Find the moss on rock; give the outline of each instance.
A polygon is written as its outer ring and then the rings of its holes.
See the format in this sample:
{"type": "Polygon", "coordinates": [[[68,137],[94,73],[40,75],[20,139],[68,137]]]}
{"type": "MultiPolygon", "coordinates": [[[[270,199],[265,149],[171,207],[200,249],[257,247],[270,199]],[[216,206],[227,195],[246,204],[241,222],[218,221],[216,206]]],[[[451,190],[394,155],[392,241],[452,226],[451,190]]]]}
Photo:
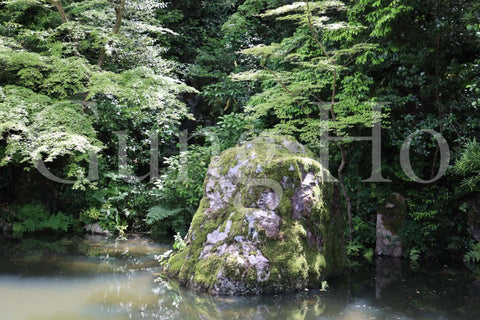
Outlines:
{"type": "Polygon", "coordinates": [[[405,198],[398,193],[394,193],[387,199],[383,206],[381,206],[378,212],[382,216],[382,220],[385,227],[394,234],[398,234],[398,232],[402,226],[405,219],[406,213],[406,207],[405,198]]]}
{"type": "Polygon", "coordinates": [[[194,217],[186,239],[186,247],[171,257],[165,270],[168,276],[177,280],[183,285],[214,294],[239,294],[288,291],[321,286],[321,281],[329,274],[343,270],[344,252],[343,240],[344,224],[339,205],[338,193],[333,184],[322,183],[327,173],[317,161],[313,160],[311,152],[290,136],[264,136],[241,144],[212,159],[204,185],[204,196],[194,217]]]}

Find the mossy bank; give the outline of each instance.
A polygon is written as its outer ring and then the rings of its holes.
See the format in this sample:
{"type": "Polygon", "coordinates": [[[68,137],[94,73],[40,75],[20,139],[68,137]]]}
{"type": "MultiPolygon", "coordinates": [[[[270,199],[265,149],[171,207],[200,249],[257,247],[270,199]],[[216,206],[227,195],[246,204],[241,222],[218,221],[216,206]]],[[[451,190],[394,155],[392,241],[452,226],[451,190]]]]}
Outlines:
{"type": "Polygon", "coordinates": [[[176,279],[182,285],[215,294],[242,294],[293,291],[309,287],[319,287],[326,276],[342,271],[344,264],[344,246],[343,242],[344,222],[340,208],[338,191],[334,184],[322,182],[327,173],[318,162],[313,159],[313,154],[290,136],[264,136],[241,144],[212,159],[204,185],[204,196],[194,217],[186,238],[186,246],[170,258],[165,269],[167,276],[176,279]]]}

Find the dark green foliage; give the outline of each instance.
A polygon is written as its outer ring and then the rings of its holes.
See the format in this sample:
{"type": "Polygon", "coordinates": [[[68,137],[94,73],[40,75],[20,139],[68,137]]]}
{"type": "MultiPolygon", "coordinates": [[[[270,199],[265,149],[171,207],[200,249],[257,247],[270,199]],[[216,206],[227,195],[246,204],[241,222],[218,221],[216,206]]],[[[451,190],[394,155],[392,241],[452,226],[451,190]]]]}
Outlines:
{"type": "Polygon", "coordinates": [[[461,184],[462,188],[469,192],[476,191],[480,191],[480,145],[477,140],[472,140],[466,143],[463,151],[459,159],[455,164],[454,171],[458,174],[465,177],[461,184]]]}
{"type": "Polygon", "coordinates": [[[181,209],[177,209],[171,210],[172,209],[167,209],[161,206],[157,206],[150,208],[147,215],[146,216],[146,220],[145,222],[150,225],[161,221],[165,219],[166,218],[171,217],[178,213],[181,209]]]}
{"type": "Polygon", "coordinates": [[[480,243],[476,242],[478,243],[471,243],[471,247],[469,251],[464,255],[464,260],[467,262],[472,264],[480,262],[480,243]]]}
{"type": "Polygon", "coordinates": [[[198,207],[200,200],[203,196],[204,180],[211,157],[217,155],[222,151],[233,146],[242,139],[246,137],[245,130],[249,127],[242,115],[230,114],[219,118],[219,121],[215,127],[200,128],[190,137],[190,141],[195,140],[204,141],[203,145],[189,144],[187,150],[181,151],[179,155],[175,155],[165,159],[166,168],[160,178],[155,183],[155,188],[151,191],[159,205],[149,209],[146,222],[152,226],[152,232],[159,236],[165,236],[170,231],[179,232],[184,235],[187,231],[191,220],[198,207]]]}
{"type": "Polygon", "coordinates": [[[42,205],[25,205],[14,208],[13,214],[8,218],[8,222],[12,223],[12,234],[14,238],[21,238],[28,234],[32,235],[33,234],[58,233],[65,233],[70,230],[75,223],[74,218],[61,212],[54,214],[49,214],[42,205]]]}
{"type": "Polygon", "coordinates": [[[129,226],[131,231],[141,229],[145,215],[156,199],[148,193],[154,184],[132,185],[122,180],[122,173],[135,173],[148,169],[150,157],[150,139],[157,134],[161,152],[172,147],[171,136],[177,134],[182,121],[190,116],[185,104],[179,98],[180,94],[195,91],[174,77],[176,64],[161,57],[163,35],[175,33],[159,24],[165,8],[159,1],[96,2],[86,1],[74,2],[14,1],[1,4],[0,25],[0,143],[0,166],[23,166],[27,169],[33,168],[38,160],[43,160],[54,174],[72,180],[74,187],[60,186],[52,201],[61,202],[62,207],[86,223],[97,222],[104,228],[121,233],[129,226]],[[125,168],[118,169],[119,137],[115,132],[123,130],[128,134],[126,152],[130,160],[125,168]],[[87,171],[93,153],[99,154],[99,179],[93,182],[87,171]],[[112,28],[121,19],[121,24],[112,28]]]}

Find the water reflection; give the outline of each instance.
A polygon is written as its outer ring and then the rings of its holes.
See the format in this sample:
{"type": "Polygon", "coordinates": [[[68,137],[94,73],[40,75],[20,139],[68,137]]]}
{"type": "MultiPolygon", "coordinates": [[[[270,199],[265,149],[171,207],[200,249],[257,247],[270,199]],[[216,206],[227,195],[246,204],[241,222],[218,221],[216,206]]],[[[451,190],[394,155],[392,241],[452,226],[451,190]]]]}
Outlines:
{"type": "Polygon", "coordinates": [[[390,284],[395,283],[401,280],[402,276],[402,271],[403,267],[402,260],[398,258],[377,257],[375,260],[375,293],[376,299],[381,299],[382,295],[382,291],[387,288],[390,284]]]}
{"type": "Polygon", "coordinates": [[[302,320],[319,319],[475,319],[480,311],[480,284],[463,270],[440,265],[413,271],[400,260],[378,259],[373,266],[361,269],[356,273],[329,282],[330,288],[327,292],[313,290],[283,295],[232,297],[214,297],[185,290],[156,276],[157,271],[154,256],[169,248],[142,238],[135,238],[122,242],[99,239],[77,239],[65,244],[65,254],[54,250],[36,249],[23,254],[16,251],[0,258],[0,301],[1,319],[15,320],[46,319],[92,320],[161,319],[294,319],[302,320]]]}

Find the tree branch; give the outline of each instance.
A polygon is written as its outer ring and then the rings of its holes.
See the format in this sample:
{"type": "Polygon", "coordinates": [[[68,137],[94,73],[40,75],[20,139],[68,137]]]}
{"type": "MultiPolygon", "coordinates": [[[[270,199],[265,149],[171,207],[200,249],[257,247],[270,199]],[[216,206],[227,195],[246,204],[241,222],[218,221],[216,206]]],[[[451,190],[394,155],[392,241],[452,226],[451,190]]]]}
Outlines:
{"type": "MultiPolygon", "coordinates": [[[[126,0],[121,0],[119,5],[115,9],[116,14],[116,18],[115,23],[112,29],[112,34],[114,35],[118,34],[119,31],[121,26],[123,15],[124,10],[126,2],[126,0]]],[[[103,64],[106,57],[106,51],[105,46],[101,48],[97,64],[98,67],[101,68],[103,64]]]]}
{"type": "Polygon", "coordinates": [[[50,0],[51,4],[56,8],[60,15],[63,23],[67,23],[69,21],[67,16],[64,10],[63,6],[61,2],[56,0],[50,0]]]}
{"type": "MultiPolygon", "coordinates": [[[[49,0],[52,5],[56,8],[60,15],[62,22],[62,24],[70,22],[69,21],[69,19],[60,0],[49,0]]],[[[73,44],[74,48],[73,52],[75,56],[80,56],[80,54],[78,48],[78,42],[77,42],[71,29],[70,28],[66,28],[67,32],[70,37],[73,44]]]]}
{"type": "Polygon", "coordinates": [[[260,66],[269,72],[275,77],[277,82],[281,85],[284,90],[291,95],[293,99],[297,100],[300,106],[304,112],[307,117],[310,118],[310,116],[306,111],[306,109],[302,103],[288,87],[280,80],[279,79],[278,75],[272,70],[263,64],[260,66]]]}
{"type": "MultiPolygon", "coordinates": [[[[349,230],[349,239],[351,243],[353,240],[353,229],[352,208],[351,199],[348,194],[343,177],[343,170],[346,164],[346,157],[345,148],[339,143],[335,142],[336,147],[337,147],[341,154],[341,163],[338,169],[338,177],[342,190],[343,195],[347,203],[347,210],[349,230]]],[[[321,43],[319,39],[317,34],[314,29],[311,17],[311,13],[309,3],[309,1],[306,1],[307,11],[307,16],[309,29],[317,45],[328,59],[331,58],[325,47],[321,43]]],[[[334,68],[333,71],[333,76],[332,93],[330,107],[330,111],[333,123],[336,121],[336,115],[334,111],[334,107],[336,94],[336,89],[338,77],[335,59],[331,59],[334,68]]]]}

